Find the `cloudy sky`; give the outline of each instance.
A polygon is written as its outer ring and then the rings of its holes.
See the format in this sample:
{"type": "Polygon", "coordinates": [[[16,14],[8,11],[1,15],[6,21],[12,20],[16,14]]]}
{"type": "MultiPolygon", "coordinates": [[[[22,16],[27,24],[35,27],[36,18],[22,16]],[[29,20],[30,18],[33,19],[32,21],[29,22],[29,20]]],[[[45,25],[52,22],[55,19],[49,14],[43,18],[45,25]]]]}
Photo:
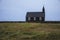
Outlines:
{"type": "Polygon", "coordinates": [[[37,11],[35,12],[39,11],[37,12],[42,11],[43,4],[45,8],[45,13],[46,11],[45,16],[46,14],[45,19],[47,21],[60,21],[60,0],[0,0],[0,21],[25,21],[26,12],[32,12],[33,10],[33,12],[37,11]]]}

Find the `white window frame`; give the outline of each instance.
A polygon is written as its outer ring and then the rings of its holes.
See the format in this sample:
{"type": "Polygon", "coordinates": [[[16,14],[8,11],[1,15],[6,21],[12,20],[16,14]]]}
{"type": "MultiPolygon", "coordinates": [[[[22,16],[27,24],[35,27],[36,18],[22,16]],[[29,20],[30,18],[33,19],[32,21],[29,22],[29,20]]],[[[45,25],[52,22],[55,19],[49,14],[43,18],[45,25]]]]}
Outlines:
{"type": "Polygon", "coordinates": [[[30,21],[30,17],[28,17],[29,22],[30,21]]]}
{"type": "Polygon", "coordinates": [[[36,19],[36,17],[34,17],[34,22],[36,19]]]}
{"type": "Polygon", "coordinates": [[[42,17],[39,17],[40,22],[42,19],[42,17]]]}

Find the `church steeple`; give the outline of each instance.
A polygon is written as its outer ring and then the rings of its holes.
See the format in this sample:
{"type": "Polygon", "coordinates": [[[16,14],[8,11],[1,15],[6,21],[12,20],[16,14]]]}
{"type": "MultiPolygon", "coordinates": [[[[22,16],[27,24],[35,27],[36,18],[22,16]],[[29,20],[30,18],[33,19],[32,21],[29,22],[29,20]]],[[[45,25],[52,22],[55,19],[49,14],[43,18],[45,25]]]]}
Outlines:
{"type": "Polygon", "coordinates": [[[43,13],[45,13],[45,9],[43,5],[43,10],[42,8],[43,13]]]}

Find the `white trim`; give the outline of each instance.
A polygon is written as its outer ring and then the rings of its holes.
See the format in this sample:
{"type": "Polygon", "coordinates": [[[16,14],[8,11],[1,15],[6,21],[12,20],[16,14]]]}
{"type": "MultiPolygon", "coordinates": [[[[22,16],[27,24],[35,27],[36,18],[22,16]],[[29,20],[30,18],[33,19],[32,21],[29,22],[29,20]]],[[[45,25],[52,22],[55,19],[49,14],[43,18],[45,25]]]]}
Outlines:
{"type": "Polygon", "coordinates": [[[30,21],[30,17],[28,17],[29,22],[30,21]]]}
{"type": "Polygon", "coordinates": [[[34,22],[36,19],[36,17],[34,17],[34,22]]]}
{"type": "Polygon", "coordinates": [[[42,20],[42,17],[39,17],[39,20],[42,20]]]}

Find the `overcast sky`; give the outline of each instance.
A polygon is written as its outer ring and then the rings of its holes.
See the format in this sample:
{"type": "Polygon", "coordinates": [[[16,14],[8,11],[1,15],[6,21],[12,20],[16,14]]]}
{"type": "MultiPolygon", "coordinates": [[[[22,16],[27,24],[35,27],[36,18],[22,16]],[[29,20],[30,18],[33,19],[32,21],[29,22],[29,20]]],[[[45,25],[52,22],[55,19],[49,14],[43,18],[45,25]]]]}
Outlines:
{"type": "Polygon", "coordinates": [[[0,0],[0,21],[25,21],[26,12],[33,12],[37,11],[35,12],[39,11],[38,12],[42,11],[42,8],[44,4],[45,9],[45,13],[46,11],[45,16],[45,20],[48,21],[46,20],[51,21],[60,21],[60,0],[0,0]]]}

